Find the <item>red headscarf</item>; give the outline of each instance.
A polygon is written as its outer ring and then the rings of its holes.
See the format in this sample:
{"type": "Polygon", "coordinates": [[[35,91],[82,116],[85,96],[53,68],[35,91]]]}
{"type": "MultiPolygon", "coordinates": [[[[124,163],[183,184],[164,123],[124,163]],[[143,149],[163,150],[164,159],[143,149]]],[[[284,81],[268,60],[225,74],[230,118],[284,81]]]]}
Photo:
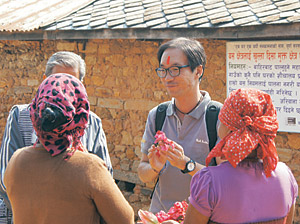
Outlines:
{"type": "Polygon", "coordinates": [[[55,74],[46,78],[40,85],[35,97],[30,105],[30,116],[39,141],[52,156],[58,155],[70,147],[72,148],[66,157],[72,156],[75,150],[86,151],[80,141],[88,122],[89,108],[89,104],[86,91],[82,83],[76,77],[66,74],[55,74]],[[42,115],[43,111],[49,106],[58,108],[62,112],[63,116],[67,119],[67,123],[62,124],[51,131],[44,131],[41,124],[43,116],[42,115]]]}
{"type": "Polygon", "coordinates": [[[219,115],[219,120],[231,130],[232,132],[220,141],[212,150],[206,159],[206,164],[207,166],[213,157],[225,157],[234,168],[255,149],[257,149],[257,157],[263,160],[264,171],[267,177],[271,176],[271,172],[275,169],[278,162],[278,156],[274,141],[278,128],[277,114],[270,96],[265,92],[255,89],[239,89],[230,93],[229,97],[225,101],[219,115]]]}

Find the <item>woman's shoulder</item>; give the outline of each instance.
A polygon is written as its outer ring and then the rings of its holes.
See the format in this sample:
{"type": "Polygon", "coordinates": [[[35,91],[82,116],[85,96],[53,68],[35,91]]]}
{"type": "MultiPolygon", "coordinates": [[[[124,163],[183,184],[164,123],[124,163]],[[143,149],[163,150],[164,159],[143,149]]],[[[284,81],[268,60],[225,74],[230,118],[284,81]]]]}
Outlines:
{"type": "Polygon", "coordinates": [[[72,157],[80,159],[86,162],[88,161],[89,162],[104,162],[101,158],[94,154],[89,152],[84,152],[77,150],[76,151],[72,157]]]}
{"type": "Polygon", "coordinates": [[[40,147],[28,146],[21,148],[16,150],[13,154],[10,160],[14,159],[15,157],[22,156],[23,154],[35,152],[38,149],[40,149],[40,147]]]}
{"type": "Polygon", "coordinates": [[[287,165],[286,163],[282,162],[278,162],[277,165],[276,169],[290,169],[287,165]]]}
{"type": "Polygon", "coordinates": [[[103,168],[107,169],[107,167],[105,163],[101,158],[96,155],[91,153],[83,152],[77,150],[71,158],[70,160],[74,163],[78,164],[76,165],[81,165],[85,167],[94,167],[103,168]]]}
{"type": "Polygon", "coordinates": [[[278,162],[276,168],[274,172],[276,173],[276,176],[279,176],[292,178],[292,180],[295,179],[293,174],[291,170],[288,166],[288,165],[282,162],[278,162]]]}
{"type": "Polygon", "coordinates": [[[195,194],[195,195],[204,190],[204,188],[205,188],[209,189],[211,184],[212,184],[212,178],[210,170],[208,167],[204,167],[195,174],[192,178],[190,186],[192,195],[195,194]]]}
{"type": "Polygon", "coordinates": [[[209,166],[207,167],[207,171],[205,171],[207,174],[207,176],[209,172],[209,175],[213,176],[217,176],[221,175],[222,176],[226,174],[227,173],[229,173],[235,171],[235,168],[227,161],[225,161],[216,166],[209,166]]]}
{"type": "Polygon", "coordinates": [[[213,181],[215,174],[222,170],[222,167],[226,167],[226,164],[221,164],[218,166],[213,166],[205,167],[200,170],[192,177],[191,186],[192,188],[192,185],[197,185],[199,186],[204,184],[207,186],[213,184],[213,181]]]}
{"type": "Polygon", "coordinates": [[[232,178],[234,178],[237,174],[237,169],[232,166],[228,161],[225,161],[220,164],[216,166],[209,166],[204,168],[199,171],[194,175],[193,179],[199,183],[197,184],[205,184],[210,186],[210,188],[214,188],[214,187],[218,188],[219,185],[223,185],[225,183],[230,183],[232,178]]]}

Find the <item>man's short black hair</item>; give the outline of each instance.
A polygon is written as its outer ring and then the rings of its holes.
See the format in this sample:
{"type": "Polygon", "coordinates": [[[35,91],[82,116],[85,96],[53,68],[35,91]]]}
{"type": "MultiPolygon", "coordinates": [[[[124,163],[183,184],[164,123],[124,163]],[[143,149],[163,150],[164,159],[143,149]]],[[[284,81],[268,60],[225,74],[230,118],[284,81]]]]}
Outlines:
{"type": "Polygon", "coordinates": [[[193,72],[197,66],[202,65],[203,71],[203,73],[200,75],[199,82],[202,77],[205,68],[206,62],[206,56],[205,51],[203,47],[199,41],[192,39],[184,38],[180,37],[169,41],[161,45],[158,50],[157,55],[158,63],[159,61],[160,64],[162,55],[166,49],[173,48],[179,49],[183,51],[183,52],[187,57],[191,69],[193,72]]]}

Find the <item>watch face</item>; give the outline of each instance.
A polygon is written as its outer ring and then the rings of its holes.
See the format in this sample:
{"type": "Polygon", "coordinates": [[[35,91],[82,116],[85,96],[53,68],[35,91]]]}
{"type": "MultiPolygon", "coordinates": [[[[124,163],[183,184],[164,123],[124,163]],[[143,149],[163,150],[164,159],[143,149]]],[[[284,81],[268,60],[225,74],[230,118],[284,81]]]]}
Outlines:
{"type": "Polygon", "coordinates": [[[187,168],[190,172],[194,170],[195,168],[195,164],[192,162],[191,162],[187,164],[187,168]]]}

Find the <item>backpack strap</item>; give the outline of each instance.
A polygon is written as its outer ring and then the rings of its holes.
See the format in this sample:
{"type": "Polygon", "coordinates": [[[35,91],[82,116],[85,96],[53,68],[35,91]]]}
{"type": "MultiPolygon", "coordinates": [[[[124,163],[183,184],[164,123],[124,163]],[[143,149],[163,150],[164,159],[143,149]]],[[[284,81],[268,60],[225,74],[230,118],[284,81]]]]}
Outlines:
{"type": "MultiPolygon", "coordinates": [[[[168,106],[171,102],[172,101],[168,101],[163,103],[162,103],[158,105],[156,112],[155,121],[155,133],[160,130],[161,130],[165,120],[166,115],[166,111],[168,107],[168,106]]],[[[150,196],[150,199],[152,199],[153,195],[154,192],[159,180],[159,176],[158,176],[155,184],[150,196]]]]}
{"type": "MultiPolygon", "coordinates": [[[[222,106],[222,104],[216,101],[210,101],[207,107],[206,112],[206,119],[207,131],[209,139],[209,146],[210,150],[214,147],[217,140],[217,133],[216,126],[220,109],[222,106]]],[[[166,111],[171,101],[167,101],[167,102],[162,103],[157,107],[155,121],[155,130],[156,132],[162,128],[166,115],[166,111]]],[[[155,185],[150,196],[150,199],[152,199],[153,195],[154,192],[159,180],[159,176],[156,181],[155,185]]],[[[211,165],[217,165],[216,162],[215,157],[210,164],[211,165]]]]}
{"type": "Polygon", "coordinates": [[[156,112],[155,123],[155,133],[160,130],[161,130],[165,120],[166,115],[166,111],[168,107],[168,106],[171,102],[172,101],[168,101],[163,103],[162,103],[158,105],[156,112]]]}
{"type": "MultiPolygon", "coordinates": [[[[217,140],[217,130],[216,126],[218,119],[219,112],[222,106],[222,104],[216,101],[210,101],[207,107],[206,111],[206,115],[205,120],[206,118],[206,124],[209,141],[209,149],[212,150],[212,149],[215,145],[217,140]]],[[[213,161],[210,165],[216,165],[215,157],[213,161]]]]}

